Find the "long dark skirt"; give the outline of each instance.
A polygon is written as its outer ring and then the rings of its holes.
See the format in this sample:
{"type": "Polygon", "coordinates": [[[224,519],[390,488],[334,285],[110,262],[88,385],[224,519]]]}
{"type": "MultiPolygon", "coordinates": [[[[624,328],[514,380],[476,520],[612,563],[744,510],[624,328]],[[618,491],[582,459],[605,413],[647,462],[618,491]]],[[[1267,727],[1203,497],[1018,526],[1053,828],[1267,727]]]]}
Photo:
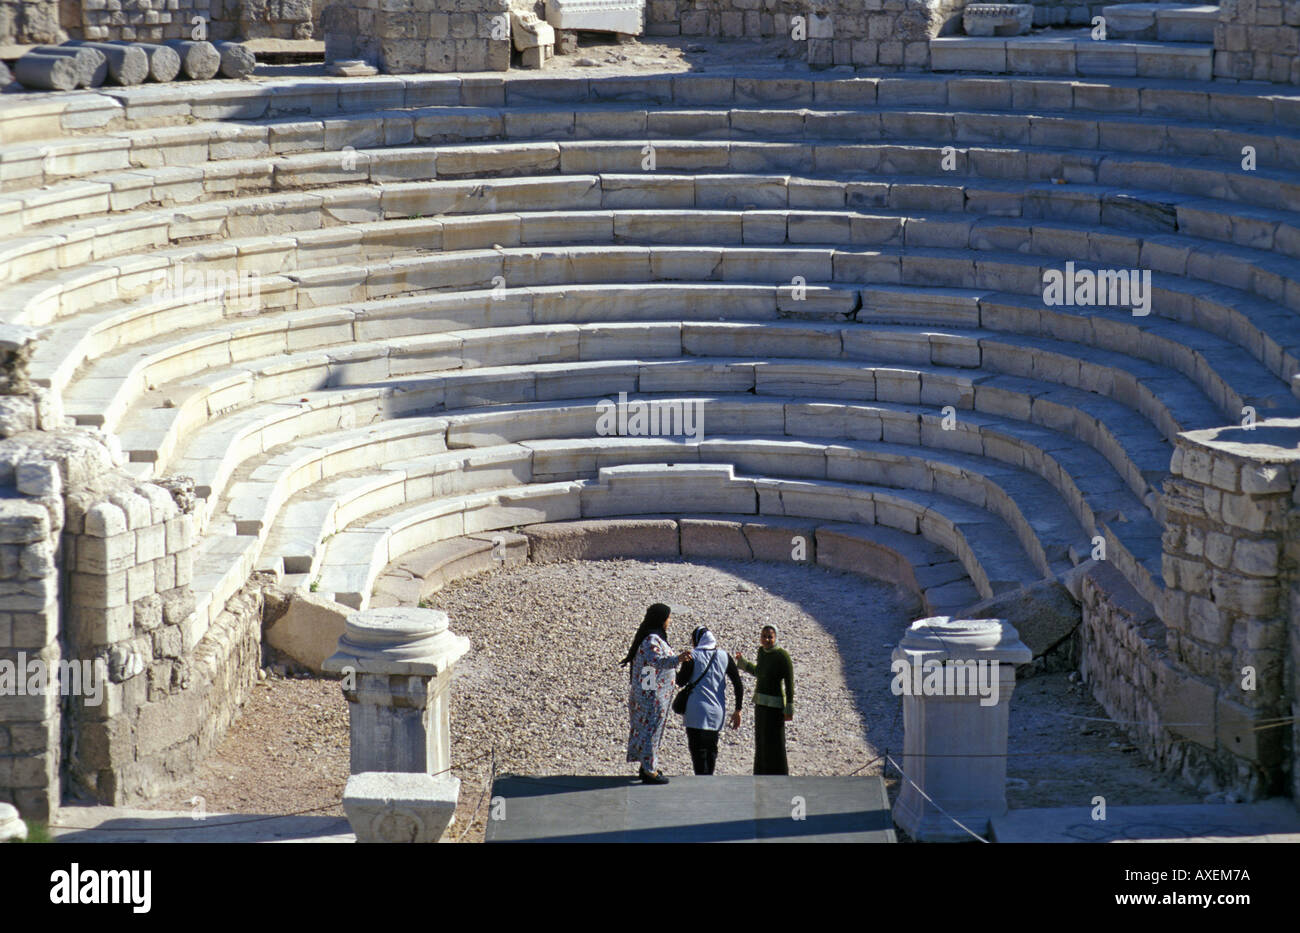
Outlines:
{"type": "Polygon", "coordinates": [[[754,708],[755,722],[755,746],[754,775],[788,775],[788,769],[785,745],[785,722],[783,712],[780,708],[758,706],[754,708]]]}

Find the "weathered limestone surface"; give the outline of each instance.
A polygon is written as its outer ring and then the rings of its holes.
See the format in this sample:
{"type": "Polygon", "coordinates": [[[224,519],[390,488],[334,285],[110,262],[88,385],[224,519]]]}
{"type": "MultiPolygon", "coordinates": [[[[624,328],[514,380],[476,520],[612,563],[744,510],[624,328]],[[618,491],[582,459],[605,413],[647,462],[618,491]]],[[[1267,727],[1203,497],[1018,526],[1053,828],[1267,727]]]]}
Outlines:
{"type": "Polygon", "coordinates": [[[1300,84],[1300,6],[1289,0],[1221,0],[1218,24],[1214,34],[1214,72],[1216,76],[1247,80],[1261,80],[1281,83],[1300,84]]]}
{"type": "Polygon", "coordinates": [[[0,0],[0,45],[17,44],[59,43],[67,39],[68,35],[60,21],[61,3],[57,0],[0,0]]]}
{"type": "MultiPolygon", "coordinates": [[[[650,35],[718,36],[727,38],[746,37],[790,37],[793,30],[791,19],[796,16],[808,17],[807,5],[799,0],[645,0],[645,32],[650,35]]],[[[791,52],[800,48],[801,40],[791,39],[791,52]]]]}
{"type": "Polygon", "coordinates": [[[929,40],[937,36],[959,33],[965,0],[902,0],[898,2],[861,4],[845,0],[819,0],[812,5],[808,28],[807,61],[814,67],[847,66],[914,71],[925,70],[930,61],[929,40]]]}
{"type": "Polygon", "coordinates": [[[343,807],[359,843],[437,843],[454,816],[461,782],[451,775],[432,776],[425,774],[393,772],[365,772],[350,776],[344,791],[343,807]]]}
{"type": "Polygon", "coordinates": [[[451,8],[442,0],[415,0],[395,10],[361,8],[346,2],[331,3],[322,10],[321,18],[327,62],[361,58],[385,73],[504,71],[510,66],[511,32],[508,0],[456,0],[451,8]]]}
{"type": "Polygon", "coordinates": [[[963,25],[965,33],[970,36],[1014,36],[1027,33],[1033,21],[1033,6],[1029,4],[968,3],[963,12],[963,25]]]}

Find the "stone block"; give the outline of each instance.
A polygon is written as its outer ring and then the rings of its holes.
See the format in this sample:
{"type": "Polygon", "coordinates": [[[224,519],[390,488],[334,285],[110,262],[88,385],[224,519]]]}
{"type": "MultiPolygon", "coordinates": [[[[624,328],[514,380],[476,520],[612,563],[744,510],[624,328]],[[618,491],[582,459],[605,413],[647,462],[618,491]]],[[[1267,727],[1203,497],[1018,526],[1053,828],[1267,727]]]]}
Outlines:
{"type": "Polygon", "coordinates": [[[1015,36],[1027,33],[1032,26],[1034,10],[1033,4],[970,3],[965,6],[962,13],[963,27],[968,36],[1015,36]]]}
{"type": "Polygon", "coordinates": [[[630,35],[641,35],[644,28],[645,9],[644,0],[546,0],[546,21],[557,29],[612,32],[630,35]]]}
{"type": "Polygon", "coordinates": [[[363,772],[351,776],[344,790],[343,807],[359,843],[435,843],[440,840],[455,813],[459,792],[460,779],[447,775],[434,776],[421,773],[363,772]]]}
{"type": "Polygon", "coordinates": [[[339,638],[344,634],[347,618],[354,610],[317,594],[297,592],[293,595],[284,614],[267,629],[266,638],[269,644],[317,673],[321,673],[324,660],[335,652],[339,638]]]}
{"type": "Polygon", "coordinates": [[[610,519],[529,525],[519,529],[529,540],[530,560],[541,563],[574,560],[595,560],[631,557],[648,558],[676,558],[680,553],[677,523],[670,519],[610,519]]]}

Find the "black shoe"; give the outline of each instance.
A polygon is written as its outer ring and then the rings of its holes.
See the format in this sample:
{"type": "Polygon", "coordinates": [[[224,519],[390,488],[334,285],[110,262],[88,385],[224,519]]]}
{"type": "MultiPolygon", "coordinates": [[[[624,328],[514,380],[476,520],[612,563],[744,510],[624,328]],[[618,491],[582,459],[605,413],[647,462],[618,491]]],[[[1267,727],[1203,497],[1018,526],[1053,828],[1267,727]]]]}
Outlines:
{"type": "Polygon", "coordinates": [[[641,781],[646,784],[651,784],[664,785],[669,783],[671,780],[660,771],[650,772],[642,767],[639,770],[639,776],[641,781]]]}

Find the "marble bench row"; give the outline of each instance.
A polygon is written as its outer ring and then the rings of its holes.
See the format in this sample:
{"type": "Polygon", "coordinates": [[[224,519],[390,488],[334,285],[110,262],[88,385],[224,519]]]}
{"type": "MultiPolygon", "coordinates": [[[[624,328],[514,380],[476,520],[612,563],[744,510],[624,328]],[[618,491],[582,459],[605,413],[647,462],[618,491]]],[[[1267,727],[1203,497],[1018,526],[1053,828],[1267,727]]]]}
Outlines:
{"type": "MultiPolygon", "coordinates": [[[[1006,180],[930,175],[848,178],[759,174],[684,174],[666,173],[499,177],[488,174],[476,179],[422,184],[419,175],[432,173],[418,168],[402,180],[370,181],[380,188],[357,188],[347,173],[298,192],[277,191],[273,199],[248,195],[192,204],[205,196],[202,186],[188,185],[187,204],[152,210],[110,197],[107,216],[46,225],[26,236],[11,235],[0,248],[0,281],[17,282],[40,274],[168,246],[178,240],[247,237],[270,232],[303,233],[323,227],[353,225],[418,216],[475,215],[514,211],[523,215],[549,211],[636,210],[883,210],[900,212],[900,223],[923,212],[1062,221],[1118,231],[1180,235],[1242,248],[1238,262],[1269,263],[1271,251],[1289,259],[1300,257],[1300,225],[1295,214],[1267,207],[1253,207],[1217,198],[1107,185],[1059,185],[1048,181],[1006,180]],[[314,224],[303,208],[321,213],[314,224]]],[[[135,177],[185,175],[184,169],[155,169],[138,172],[135,177]]],[[[1112,252],[1126,251],[1117,243],[1112,252]]]]}
{"type": "MultiPolygon", "coordinates": [[[[12,323],[43,325],[64,317],[73,334],[99,333],[95,346],[113,346],[103,321],[120,319],[128,331],[154,313],[144,297],[183,320],[190,320],[195,280],[205,294],[217,291],[210,283],[257,288],[263,306],[273,306],[280,293],[320,278],[346,275],[339,260],[404,257],[392,267],[456,259],[452,252],[436,257],[412,253],[425,247],[469,251],[478,246],[554,245],[553,240],[678,242],[697,237],[746,245],[745,240],[796,245],[838,238],[890,249],[884,263],[894,257],[901,243],[920,247],[909,254],[938,248],[927,244],[958,241],[975,252],[971,258],[958,254],[953,261],[967,269],[997,253],[1023,268],[1012,285],[1024,294],[1042,294],[1042,271],[1075,254],[1081,269],[1126,260],[1156,269],[1154,314],[1170,314],[1170,297],[1213,311],[1184,321],[1242,345],[1284,382],[1295,374],[1295,354],[1285,355],[1297,340],[1297,313],[1276,303],[1300,304],[1300,282],[1290,274],[1300,263],[1258,251],[1167,234],[1141,235],[1094,229],[1069,221],[950,215],[914,216],[832,211],[628,211],[545,211],[420,220],[374,222],[355,228],[328,228],[157,251],[117,262],[106,261],[14,286],[12,323]],[[73,316],[88,305],[108,308],[87,318],[73,316]],[[297,286],[270,269],[293,275],[297,286]],[[681,229],[699,231],[683,238],[681,229]]],[[[64,369],[81,365],[70,337],[54,333],[50,351],[64,369]]],[[[464,284],[483,284],[489,280],[459,280],[464,284]]]]}
{"type": "MultiPolygon", "coordinates": [[[[377,578],[369,608],[418,605],[453,580],[503,566],[570,560],[646,559],[651,560],[733,560],[801,563],[860,575],[894,584],[919,597],[923,614],[960,616],[961,610],[979,600],[979,594],[962,565],[950,551],[920,536],[881,526],[785,518],[689,513],[583,520],[522,526],[516,531],[488,532],[448,539],[404,554],[377,578]]],[[[287,588],[311,583],[306,575],[287,574],[281,579],[287,588]]]]}
{"type": "Polygon", "coordinates": [[[1028,586],[1044,577],[1023,554],[1007,550],[1008,527],[991,513],[943,495],[867,485],[738,476],[730,464],[635,464],[602,468],[595,479],[535,484],[431,500],[393,510],[337,533],[327,543],[316,583],[319,591],[344,604],[364,609],[379,575],[387,565],[415,549],[451,537],[536,523],[674,511],[791,517],[884,526],[923,536],[955,553],[983,598],[1028,586]]]}
{"type": "Polygon", "coordinates": [[[69,178],[157,165],[200,165],[209,161],[368,146],[477,140],[598,140],[603,138],[658,137],[702,140],[759,138],[816,141],[849,138],[865,140],[917,139],[1101,148],[1115,152],[1155,152],[1183,156],[1213,156],[1240,163],[1243,146],[1253,147],[1259,166],[1297,167],[1295,125],[1252,120],[1251,106],[1234,116],[1186,116],[1164,112],[1143,112],[1122,94],[1104,112],[1072,111],[1068,106],[1016,107],[1008,94],[958,104],[915,101],[882,105],[825,103],[811,107],[776,100],[749,107],[691,105],[660,108],[610,102],[584,106],[543,104],[508,108],[461,106],[380,107],[317,119],[289,116],[266,119],[224,119],[124,130],[97,135],[63,135],[30,143],[8,135],[0,146],[0,190],[47,185],[69,178]]]}
{"type": "Polygon", "coordinates": [[[166,153],[172,161],[154,165],[105,167],[86,179],[62,181],[0,196],[0,231],[8,235],[39,231],[46,224],[136,207],[163,206],[242,193],[262,193],[358,182],[389,184],[414,179],[450,180],[511,175],[669,172],[732,173],[781,172],[829,175],[852,173],[970,176],[1033,181],[1059,178],[1074,183],[1127,186],[1292,210],[1300,204],[1300,181],[1291,165],[1243,170],[1240,148],[1231,160],[1163,153],[1125,153],[1094,146],[1043,145],[996,140],[937,140],[930,134],[888,141],[807,143],[784,140],[697,140],[666,137],[607,138],[570,142],[520,140],[463,145],[383,147],[385,141],[358,136],[346,149],[290,156],[213,160],[182,146],[166,153]]]}
{"type": "Polygon", "coordinates": [[[1164,80],[1095,76],[1083,81],[1060,77],[921,74],[848,77],[827,73],[807,77],[736,70],[726,73],[555,78],[522,74],[385,76],[362,79],[271,78],[248,84],[186,82],[185,88],[114,88],[57,96],[42,94],[7,95],[0,109],[0,126],[7,141],[32,141],[208,120],[254,120],[291,116],[327,117],[378,110],[423,108],[432,106],[513,108],[639,104],[684,107],[813,107],[882,108],[919,106],[950,110],[970,108],[1023,112],[1136,113],[1232,123],[1300,125],[1300,95],[1290,86],[1216,81],[1164,80]]]}
{"type": "MultiPolygon", "coordinates": [[[[705,435],[824,435],[873,442],[933,446],[965,455],[981,455],[1039,474],[1063,499],[1079,524],[1094,532],[1108,521],[1122,523],[1124,534],[1155,540],[1160,536],[1138,501],[1104,459],[1076,435],[1081,424],[1048,419],[1061,399],[1039,398],[1023,418],[952,411],[951,416],[915,404],[873,405],[847,400],[835,404],[824,399],[755,398],[747,393],[684,398],[680,394],[655,396],[658,402],[697,406],[706,419],[705,435]],[[1030,423],[1047,419],[1046,429],[1030,423]]],[[[379,411],[386,390],[308,394],[297,406],[266,405],[221,419],[199,432],[174,465],[176,472],[193,477],[198,493],[207,499],[200,517],[244,532],[268,524],[266,513],[221,511],[221,492],[228,489],[236,500],[250,497],[244,484],[257,476],[274,481],[255,502],[276,500],[300,485],[337,471],[377,462],[389,441],[426,443],[407,437],[411,427],[400,411],[379,411]],[[340,426],[372,423],[384,417],[393,418],[392,426],[362,430],[363,440],[379,445],[374,452],[358,453],[358,443],[347,436],[325,443],[340,426]],[[281,450],[285,444],[306,446],[287,460],[262,452],[281,450]]],[[[497,406],[445,416],[448,447],[485,446],[556,436],[560,438],[593,434],[597,417],[596,401],[577,404],[567,399],[556,399],[542,406],[497,406]]],[[[1168,461],[1168,449],[1152,449],[1147,477],[1162,476],[1168,461]]],[[[1112,422],[1091,421],[1096,446],[1100,432],[1114,438],[1112,422]]],[[[1141,553],[1144,561],[1158,560],[1158,546],[1141,553]]],[[[790,394],[790,386],[776,385],[769,394],[790,394]]]]}
{"type": "MultiPolygon", "coordinates": [[[[403,459],[376,462],[362,473],[321,482],[286,506],[274,479],[251,479],[231,486],[229,508],[236,534],[264,536],[273,530],[281,537],[278,546],[264,550],[258,569],[272,569],[277,560],[286,569],[317,571],[323,542],[363,517],[434,497],[453,498],[507,486],[594,478],[599,465],[615,465],[662,462],[730,464],[749,475],[859,483],[941,493],[990,511],[1007,523],[1032,563],[1046,576],[1063,572],[1091,550],[1090,538],[1047,482],[1022,470],[953,451],[930,451],[907,446],[845,441],[830,443],[809,438],[713,437],[698,443],[656,439],[615,437],[562,438],[461,451],[436,451],[438,434],[426,439],[413,439],[403,459]]],[[[209,527],[208,534],[221,534],[230,526],[221,521],[209,527]]],[[[278,464],[268,464],[261,475],[277,470],[278,464]]]]}
{"type": "MultiPolygon", "coordinates": [[[[777,393],[787,386],[799,386],[798,394],[831,398],[922,403],[972,409],[977,394],[1000,386],[1024,399],[1015,406],[1027,412],[1037,398],[1051,398],[1065,408],[1056,417],[1105,426],[1124,440],[1098,443],[1140,498],[1152,493],[1153,471],[1162,479],[1171,443],[1178,433],[1220,424],[1223,417],[1188,380],[1163,367],[1108,352],[1083,362],[1066,346],[1046,339],[859,324],[657,322],[653,324],[589,325],[533,325],[438,335],[263,358],[201,372],[202,358],[185,359],[158,374],[172,377],[134,395],[127,380],[81,380],[65,404],[82,423],[101,426],[117,436],[129,458],[165,470],[195,430],[216,418],[253,406],[290,403],[321,388],[377,387],[400,393],[404,404],[456,407],[464,398],[482,404],[543,400],[567,395],[672,390],[672,379],[688,380],[692,391],[777,393]]],[[[1095,426],[1079,433],[1093,438],[1095,426]]]]}
{"type": "MultiPolygon", "coordinates": [[[[33,358],[32,373],[39,383],[62,390],[76,369],[112,352],[129,353],[159,330],[171,334],[180,354],[190,352],[190,338],[202,339],[205,345],[226,340],[249,343],[263,343],[272,350],[277,348],[276,330],[284,331],[285,318],[274,316],[256,324],[227,320],[223,309],[212,303],[195,306],[182,288],[162,300],[162,311],[149,302],[70,316],[49,330],[33,358]],[[195,335],[186,331],[206,322],[222,324],[226,334],[195,335]],[[265,340],[257,341],[258,333],[266,333],[265,340]]],[[[1140,324],[1149,328],[1166,328],[1172,347],[1181,344],[1200,353],[1200,364],[1186,362],[1182,371],[1190,375],[1202,364],[1210,381],[1201,380],[1202,387],[1218,401],[1226,413],[1237,415],[1246,404],[1259,410],[1284,409],[1290,404],[1286,383],[1276,377],[1296,374],[1296,354],[1286,352],[1293,348],[1275,343],[1268,354],[1248,330],[1244,338],[1222,322],[1203,333],[1183,324],[1161,321],[1159,313],[1140,324]],[[1270,356],[1276,369],[1273,376],[1255,362],[1270,356]],[[1224,333],[1239,338],[1245,347],[1216,336],[1224,333]],[[1251,346],[1257,355],[1252,359],[1251,346]]],[[[795,300],[793,287],[786,286],[784,306],[777,309],[793,316],[831,316],[854,313],[860,307],[873,307],[851,288],[801,290],[803,298],[795,300]]],[[[675,214],[628,212],[620,214],[550,215],[555,224],[584,225],[590,239],[596,238],[597,225],[609,226],[611,240],[621,224],[630,228],[641,222],[671,229],[675,214]]],[[[1025,224],[1026,241],[1032,232],[1040,245],[1051,246],[1050,233],[1057,232],[1051,225],[1018,221],[1000,221],[993,225],[968,224],[965,228],[973,246],[1006,246],[1012,223],[1025,224]]],[[[466,224],[486,241],[501,240],[514,245],[521,239],[518,229],[510,237],[508,226],[520,227],[520,218],[513,215],[491,215],[478,227],[466,224]]],[[[225,275],[207,268],[202,250],[174,258],[179,275],[225,275]]],[[[291,242],[268,244],[283,249],[280,265],[299,259],[307,241],[331,239],[303,233],[291,242]]],[[[811,222],[813,231],[826,233],[818,224],[834,224],[837,220],[858,221],[857,215],[822,214],[814,215],[787,215],[791,224],[796,216],[811,222]]],[[[1291,323],[1300,326],[1300,315],[1282,311],[1272,331],[1288,335],[1291,323]]],[[[1166,291],[1155,291],[1151,311],[1166,311],[1166,291]]],[[[739,214],[711,211],[710,216],[739,222],[739,214]]],[[[978,324],[974,302],[970,302],[970,314],[964,324],[978,324]]],[[[390,258],[382,244],[365,251],[390,258]]],[[[391,243],[404,233],[400,228],[388,231],[391,243]]],[[[1169,281],[1163,274],[1152,278],[1153,287],[1169,281]]],[[[312,262],[330,258],[307,250],[312,262]]],[[[1040,304],[1042,299],[1021,295],[1027,303],[1040,304]]],[[[325,274],[337,275],[340,267],[330,266],[325,274]]],[[[140,356],[149,356],[151,348],[143,345],[140,356]]],[[[295,330],[293,316],[288,317],[288,330],[295,330]]],[[[1255,309],[1236,307],[1239,314],[1255,309]]],[[[747,221],[762,214],[747,214],[747,221]]],[[[436,233],[446,233],[445,225],[436,233]]]]}
{"type": "Polygon", "coordinates": [[[597,400],[430,418],[405,418],[378,425],[308,437],[244,461],[222,495],[207,531],[259,536],[268,542],[259,569],[312,574],[318,567],[321,542],[362,515],[416,499],[466,493],[502,481],[534,482],[581,478],[604,466],[663,459],[668,462],[726,462],[754,474],[854,481],[942,492],[994,511],[1014,529],[1027,553],[1044,570],[1090,550],[1079,546],[1103,530],[1126,556],[1123,565],[1143,565],[1147,577],[1160,574],[1160,528],[1097,454],[1057,432],[1002,419],[965,415],[951,426],[905,407],[760,400],[741,403],[751,424],[785,431],[764,437],[731,436],[739,421],[724,417],[722,438],[709,428],[706,441],[593,435],[597,400]],[[496,436],[506,418],[512,441],[496,436]],[[475,444],[463,449],[471,430],[475,444]]]}
{"type": "MultiPolygon", "coordinates": [[[[325,308],[438,289],[469,288],[495,283],[494,301],[512,292],[503,286],[562,281],[680,281],[712,276],[729,286],[765,275],[814,286],[811,294],[778,284],[777,311],[792,315],[833,316],[872,306],[851,288],[824,289],[818,282],[896,285],[919,283],[974,292],[1007,291],[1024,300],[1014,314],[1033,315],[1041,300],[1042,274],[1053,265],[1029,254],[889,247],[866,253],[808,248],[645,247],[614,244],[608,247],[515,248],[418,255],[358,266],[334,265],[256,279],[255,310],[325,308]]],[[[1232,290],[1225,286],[1189,288],[1181,277],[1153,274],[1153,315],[1132,318],[1134,328],[1166,328],[1174,344],[1182,342],[1199,353],[1197,360],[1184,356],[1180,363],[1233,421],[1240,417],[1243,404],[1279,412],[1290,406],[1286,380],[1299,370],[1295,313],[1241,301],[1234,306],[1232,290]],[[1156,321],[1162,310],[1182,327],[1156,321]],[[1268,368],[1251,366],[1251,355],[1268,368]]],[[[36,382],[62,389],[75,369],[118,346],[121,354],[153,335],[208,324],[231,326],[216,303],[192,305],[183,292],[166,296],[161,305],[111,306],[100,312],[70,316],[48,331],[46,344],[34,356],[32,370],[36,382]]],[[[288,345],[276,335],[293,316],[271,318],[267,326],[235,324],[250,346],[265,345],[267,353],[288,345]]],[[[1076,315],[1070,339],[1088,343],[1100,312],[1088,307],[1061,312],[1076,315]]],[[[184,335],[221,343],[220,333],[184,335]]],[[[304,333],[319,326],[319,318],[303,318],[304,333]]],[[[1165,349],[1155,355],[1162,360],[1178,356],[1165,349]]],[[[347,330],[340,318],[333,332],[347,330]]],[[[376,337],[402,335],[388,330],[376,337]]]]}
{"type": "MultiPolygon", "coordinates": [[[[346,605],[364,609],[383,571],[413,552],[466,535],[497,531],[504,544],[513,529],[540,523],[568,522],[599,517],[660,516],[667,512],[705,513],[751,524],[787,524],[797,534],[807,523],[857,527],[851,534],[858,540],[872,540],[874,528],[886,529],[887,540],[902,541],[890,532],[916,536],[927,545],[905,547],[905,554],[917,556],[912,571],[928,603],[952,608],[1032,584],[1042,578],[1024,555],[1006,549],[1009,528],[992,514],[941,494],[821,481],[736,477],[728,464],[636,464],[603,468],[595,479],[508,487],[415,504],[375,516],[331,537],[311,588],[346,605]]],[[[258,539],[250,536],[210,536],[202,541],[194,579],[198,623],[187,637],[197,642],[207,629],[206,623],[257,567],[258,539]]]]}

